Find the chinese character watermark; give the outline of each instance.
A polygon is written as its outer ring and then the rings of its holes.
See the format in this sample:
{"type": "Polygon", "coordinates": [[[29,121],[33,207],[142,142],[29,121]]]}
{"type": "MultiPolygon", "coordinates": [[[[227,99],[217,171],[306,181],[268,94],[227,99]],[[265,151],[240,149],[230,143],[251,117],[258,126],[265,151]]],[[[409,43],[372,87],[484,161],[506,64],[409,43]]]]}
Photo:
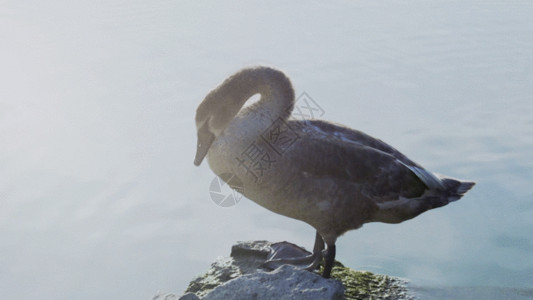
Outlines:
{"type": "MultiPolygon", "coordinates": [[[[298,134],[298,125],[282,118],[278,118],[267,127],[256,140],[252,141],[239,155],[235,157],[235,165],[240,169],[255,182],[259,180],[272,166],[280,161],[283,154],[301,138],[298,134]]],[[[234,174],[227,173],[215,178],[211,181],[210,192],[211,198],[217,205],[225,207],[236,205],[242,197],[243,185],[242,181],[234,174]]],[[[325,112],[307,93],[303,92],[296,100],[292,112],[292,117],[297,121],[303,121],[312,119],[323,116],[325,112]]]]}
{"type": "MultiPolygon", "coordinates": [[[[238,167],[243,169],[256,182],[281,158],[286,151],[300,139],[298,132],[296,127],[292,127],[290,122],[282,118],[278,118],[270,124],[260,136],[261,140],[255,140],[235,158],[238,167]]],[[[314,99],[304,92],[296,100],[292,112],[293,118],[300,121],[312,119],[323,116],[325,112],[314,99]]],[[[291,124],[296,125],[296,123],[291,124]]]]}
{"type": "Polygon", "coordinates": [[[247,175],[251,175],[254,179],[254,182],[258,180],[261,175],[262,177],[265,171],[270,168],[272,164],[276,162],[272,157],[271,153],[266,149],[260,145],[253,141],[240,155],[241,156],[235,158],[238,163],[238,167],[243,167],[246,171],[247,175]]]}

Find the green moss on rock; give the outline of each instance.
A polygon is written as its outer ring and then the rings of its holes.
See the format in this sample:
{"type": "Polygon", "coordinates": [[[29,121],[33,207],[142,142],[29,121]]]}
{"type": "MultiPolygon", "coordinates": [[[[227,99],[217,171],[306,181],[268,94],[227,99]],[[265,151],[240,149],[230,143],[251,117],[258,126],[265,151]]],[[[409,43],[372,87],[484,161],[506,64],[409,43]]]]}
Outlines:
{"type": "MultiPolygon", "coordinates": [[[[398,278],[385,275],[376,274],[366,271],[356,271],[346,267],[336,260],[330,277],[341,281],[345,287],[345,295],[346,299],[386,299],[390,300],[399,299],[414,299],[409,293],[406,287],[406,282],[398,278]]],[[[321,266],[319,271],[322,273],[323,267],[321,266]]]]}

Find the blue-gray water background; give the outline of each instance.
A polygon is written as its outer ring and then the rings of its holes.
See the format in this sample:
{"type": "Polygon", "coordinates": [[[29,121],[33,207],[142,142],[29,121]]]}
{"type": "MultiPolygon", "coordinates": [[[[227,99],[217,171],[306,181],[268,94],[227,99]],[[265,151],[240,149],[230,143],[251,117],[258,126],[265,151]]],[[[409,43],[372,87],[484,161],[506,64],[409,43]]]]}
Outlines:
{"type": "Polygon", "coordinates": [[[192,163],[196,146],[195,109],[207,92],[240,67],[263,63],[284,69],[292,79],[297,94],[307,92],[324,110],[324,119],[335,121],[379,137],[432,171],[478,182],[464,199],[399,225],[369,224],[338,239],[338,259],[349,267],[404,277],[421,287],[476,286],[533,289],[533,3],[524,1],[338,1],[328,4],[316,1],[271,2],[121,1],[1,1],[0,12],[0,299],[148,299],[158,291],[181,293],[192,278],[206,270],[216,256],[227,255],[236,240],[286,240],[311,248],[315,233],[308,225],[274,214],[245,199],[232,208],[220,208],[210,200],[208,188],[214,176],[205,163],[197,169],[192,163]]]}

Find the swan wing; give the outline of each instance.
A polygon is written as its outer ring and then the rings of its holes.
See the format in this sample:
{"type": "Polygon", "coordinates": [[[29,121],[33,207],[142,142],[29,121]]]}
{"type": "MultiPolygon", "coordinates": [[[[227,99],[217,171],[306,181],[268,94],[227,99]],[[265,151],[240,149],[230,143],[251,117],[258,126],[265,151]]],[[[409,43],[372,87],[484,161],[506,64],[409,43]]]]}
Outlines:
{"type": "Polygon", "coordinates": [[[414,198],[421,197],[425,191],[433,189],[440,189],[441,183],[437,177],[426,170],[389,145],[362,132],[354,130],[338,125],[322,121],[304,121],[294,125],[300,126],[301,137],[297,147],[301,150],[292,152],[291,160],[301,171],[314,176],[357,185],[362,193],[378,202],[396,201],[400,198],[414,198]]]}

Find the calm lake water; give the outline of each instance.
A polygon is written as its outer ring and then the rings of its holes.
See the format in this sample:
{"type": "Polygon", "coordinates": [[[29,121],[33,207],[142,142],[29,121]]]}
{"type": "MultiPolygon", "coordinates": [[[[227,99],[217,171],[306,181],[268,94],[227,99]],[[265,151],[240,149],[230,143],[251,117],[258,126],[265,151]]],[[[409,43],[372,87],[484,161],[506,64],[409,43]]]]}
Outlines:
{"type": "Polygon", "coordinates": [[[308,225],[272,213],[245,199],[228,209],[217,206],[210,199],[209,186],[214,176],[205,162],[200,168],[192,166],[196,144],[195,109],[208,91],[241,67],[265,63],[285,70],[292,79],[298,96],[305,91],[324,111],[322,118],[357,128],[382,139],[432,171],[477,182],[476,187],[461,200],[398,225],[369,224],[338,239],[337,258],[349,267],[407,278],[425,298],[489,298],[526,299],[532,297],[533,256],[533,4],[526,1],[340,1],[331,4],[307,1],[283,3],[164,1],[3,1],[0,5],[0,285],[1,299],[149,299],[159,291],[181,293],[193,277],[205,271],[216,257],[229,255],[231,245],[239,240],[287,240],[311,249],[315,232],[308,225]]]}

